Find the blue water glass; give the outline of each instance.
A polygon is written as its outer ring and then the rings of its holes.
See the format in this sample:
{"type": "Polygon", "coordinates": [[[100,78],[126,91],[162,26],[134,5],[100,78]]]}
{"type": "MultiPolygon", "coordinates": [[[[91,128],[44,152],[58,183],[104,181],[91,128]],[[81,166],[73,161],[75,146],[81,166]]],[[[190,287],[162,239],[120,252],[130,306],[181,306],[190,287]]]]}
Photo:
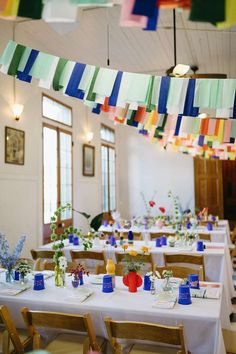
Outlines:
{"type": "Polygon", "coordinates": [[[133,243],[133,232],[130,230],[128,233],[128,243],[133,243]]]}
{"type": "Polygon", "coordinates": [[[199,240],[198,242],[197,240],[197,251],[204,251],[204,245],[203,241],[199,240]]]}
{"type": "Polygon", "coordinates": [[[41,273],[37,273],[36,275],[35,273],[34,280],[34,285],[33,289],[39,291],[37,290],[41,290],[45,289],[44,282],[44,275],[41,273]]]}
{"type": "Polygon", "coordinates": [[[161,242],[162,246],[166,246],[167,244],[167,238],[164,234],[161,238],[161,242]]]}
{"type": "Polygon", "coordinates": [[[108,225],[108,220],[104,220],[103,225],[103,226],[107,227],[108,225]]]}
{"type": "Polygon", "coordinates": [[[78,236],[74,236],[73,240],[73,244],[74,246],[78,246],[79,244],[79,237],[78,236]]]}
{"type": "Polygon", "coordinates": [[[187,305],[191,304],[190,288],[189,285],[180,285],[179,288],[179,294],[178,303],[183,305],[187,305]]]}
{"type": "Polygon", "coordinates": [[[162,241],[160,237],[158,238],[156,238],[156,247],[161,247],[162,246],[162,242],[160,241],[162,241]]]}
{"type": "Polygon", "coordinates": [[[198,274],[189,274],[188,276],[188,280],[190,288],[194,289],[198,289],[200,288],[199,285],[199,278],[198,274]]]}
{"type": "Polygon", "coordinates": [[[212,231],[213,230],[213,226],[211,222],[208,222],[207,225],[207,229],[208,231],[212,231]]]}
{"type": "Polygon", "coordinates": [[[111,236],[109,241],[111,246],[115,246],[116,244],[116,240],[114,236],[111,236]]]}
{"type": "Polygon", "coordinates": [[[73,234],[69,234],[68,239],[69,239],[69,243],[73,243],[74,237],[74,235],[73,234]]]}
{"type": "Polygon", "coordinates": [[[20,273],[19,272],[15,270],[14,273],[14,279],[15,281],[19,281],[20,279],[20,273]]]}
{"type": "Polygon", "coordinates": [[[189,229],[191,229],[192,224],[189,222],[186,223],[186,228],[189,229]]]}
{"type": "Polygon", "coordinates": [[[144,276],[144,280],[143,285],[144,283],[143,289],[146,291],[150,291],[151,284],[150,277],[147,275],[144,276]]]}
{"type": "Polygon", "coordinates": [[[113,292],[112,277],[111,275],[104,275],[103,280],[102,292],[107,293],[113,292]]]}

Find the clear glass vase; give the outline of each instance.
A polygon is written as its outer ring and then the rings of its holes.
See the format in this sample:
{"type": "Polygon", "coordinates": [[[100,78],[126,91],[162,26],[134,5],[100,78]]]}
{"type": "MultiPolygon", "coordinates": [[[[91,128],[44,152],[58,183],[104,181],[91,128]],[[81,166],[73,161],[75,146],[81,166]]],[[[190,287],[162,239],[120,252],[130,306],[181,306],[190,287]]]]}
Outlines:
{"type": "Polygon", "coordinates": [[[172,292],[172,287],[170,283],[170,277],[166,277],[164,280],[163,285],[162,287],[163,291],[168,292],[172,292]]]}
{"type": "Polygon", "coordinates": [[[151,295],[155,295],[156,292],[155,283],[156,282],[152,281],[150,287],[150,291],[151,295]]]}
{"type": "Polygon", "coordinates": [[[55,286],[62,287],[66,286],[65,285],[65,271],[63,271],[60,267],[56,265],[54,269],[55,273],[55,286]]]}
{"type": "Polygon", "coordinates": [[[5,279],[7,283],[13,282],[14,280],[13,273],[13,269],[7,269],[5,275],[5,279]]]}

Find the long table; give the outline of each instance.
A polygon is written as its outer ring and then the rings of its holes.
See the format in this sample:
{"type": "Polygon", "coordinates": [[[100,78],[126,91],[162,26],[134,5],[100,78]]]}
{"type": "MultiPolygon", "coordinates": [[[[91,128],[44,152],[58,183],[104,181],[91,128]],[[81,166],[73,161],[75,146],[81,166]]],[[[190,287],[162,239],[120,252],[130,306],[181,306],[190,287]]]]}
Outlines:
{"type": "MultiPolygon", "coordinates": [[[[150,246],[150,251],[154,263],[160,266],[164,266],[164,259],[163,254],[165,253],[172,254],[181,253],[197,255],[204,254],[205,272],[207,281],[216,282],[220,282],[224,287],[227,309],[227,315],[229,316],[233,311],[231,302],[231,298],[235,297],[236,293],[235,291],[232,277],[233,271],[228,247],[221,243],[209,243],[207,248],[202,252],[197,252],[195,244],[193,247],[170,247],[166,246],[161,248],[155,247],[155,241],[149,241],[147,246],[150,246]]],[[[116,248],[106,245],[105,242],[100,240],[99,245],[93,246],[92,251],[103,251],[106,258],[113,258],[114,262],[116,262],[115,256],[115,252],[123,252],[120,246],[116,248]]],[[[83,250],[82,246],[75,246],[70,244],[66,239],[65,244],[64,253],[68,260],[71,260],[70,254],[70,250],[83,250]]],[[[138,251],[140,251],[142,246],[145,245],[145,241],[134,241],[133,247],[138,251]]],[[[41,246],[40,248],[46,250],[52,249],[52,243],[41,246]]]]}
{"type": "MultiPolygon", "coordinates": [[[[228,220],[220,220],[217,227],[215,226],[214,225],[213,230],[209,231],[205,226],[199,226],[195,229],[191,229],[190,231],[196,233],[210,233],[212,242],[218,242],[227,244],[232,247],[232,243],[230,237],[230,230],[228,220]]],[[[165,234],[166,233],[175,233],[175,229],[171,226],[167,226],[160,228],[159,228],[155,226],[148,229],[141,228],[136,226],[131,227],[130,229],[120,228],[118,229],[114,226],[104,226],[102,225],[99,229],[99,231],[104,232],[111,232],[111,233],[117,230],[120,232],[126,232],[126,233],[130,230],[134,232],[141,232],[143,235],[143,239],[147,233],[149,240],[150,238],[150,233],[156,233],[156,232],[165,234]]]]}
{"type": "Polygon", "coordinates": [[[140,286],[137,293],[129,293],[126,287],[123,285],[121,277],[116,277],[116,287],[113,293],[106,294],[101,291],[101,285],[94,285],[89,283],[91,277],[85,279],[85,286],[93,290],[93,294],[82,303],[78,302],[76,295],[78,289],[73,289],[71,285],[71,278],[66,280],[67,284],[65,288],[59,288],[55,287],[53,278],[45,279],[45,289],[37,292],[31,289],[25,291],[15,296],[4,296],[0,294],[0,303],[4,304],[8,306],[14,319],[14,323],[20,328],[24,328],[24,324],[20,312],[21,307],[27,306],[33,310],[56,311],[77,314],[90,313],[92,317],[97,335],[107,338],[105,326],[103,321],[104,317],[109,316],[116,320],[146,321],[147,322],[160,323],[166,325],[176,325],[183,324],[188,348],[192,354],[226,354],[223,340],[221,327],[224,320],[224,291],[222,288],[222,295],[220,299],[192,299],[192,304],[187,306],[176,304],[173,309],[168,309],[154,308],[153,303],[154,299],[150,292],[144,292],[140,286]]]}

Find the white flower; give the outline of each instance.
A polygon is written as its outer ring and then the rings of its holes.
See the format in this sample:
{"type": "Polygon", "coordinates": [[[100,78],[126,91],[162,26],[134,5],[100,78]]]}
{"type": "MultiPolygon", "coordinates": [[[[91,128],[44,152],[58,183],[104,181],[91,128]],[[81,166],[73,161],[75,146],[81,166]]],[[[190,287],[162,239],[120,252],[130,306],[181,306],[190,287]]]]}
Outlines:
{"type": "Polygon", "coordinates": [[[67,266],[67,261],[66,257],[62,256],[61,257],[60,256],[58,260],[59,264],[59,268],[62,270],[65,270],[67,266]]]}

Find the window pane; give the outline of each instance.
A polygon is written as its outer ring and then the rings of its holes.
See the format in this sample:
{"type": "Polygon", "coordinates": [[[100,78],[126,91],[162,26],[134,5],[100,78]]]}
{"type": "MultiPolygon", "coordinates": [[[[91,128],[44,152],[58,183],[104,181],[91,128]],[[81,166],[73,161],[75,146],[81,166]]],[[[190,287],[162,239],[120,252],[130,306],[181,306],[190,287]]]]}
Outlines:
{"type": "Polygon", "coordinates": [[[61,123],[65,124],[69,126],[72,126],[72,110],[68,107],[46,96],[43,96],[43,116],[45,117],[61,123]]]}
{"type": "Polygon", "coordinates": [[[102,168],[102,204],[103,212],[108,212],[116,209],[116,193],[115,188],[116,190],[115,171],[115,152],[114,148],[109,147],[105,146],[101,146],[102,168]]]}
{"type": "MultiPolygon", "coordinates": [[[[60,139],[60,186],[61,200],[61,204],[62,206],[68,203],[72,203],[72,166],[71,162],[72,158],[72,136],[69,134],[62,132],[59,133],[60,139]]],[[[72,210],[68,210],[61,214],[61,219],[63,220],[72,218],[72,210]]]]}
{"type": "Polygon", "coordinates": [[[50,223],[50,218],[53,214],[57,208],[57,187],[58,183],[57,178],[57,131],[53,129],[47,127],[43,127],[43,142],[44,172],[43,180],[44,186],[44,224],[50,223]]]}
{"type": "Polygon", "coordinates": [[[110,129],[110,128],[103,125],[101,127],[100,135],[102,140],[112,143],[115,143],[115,133],[113,129],[110,129]]]}

